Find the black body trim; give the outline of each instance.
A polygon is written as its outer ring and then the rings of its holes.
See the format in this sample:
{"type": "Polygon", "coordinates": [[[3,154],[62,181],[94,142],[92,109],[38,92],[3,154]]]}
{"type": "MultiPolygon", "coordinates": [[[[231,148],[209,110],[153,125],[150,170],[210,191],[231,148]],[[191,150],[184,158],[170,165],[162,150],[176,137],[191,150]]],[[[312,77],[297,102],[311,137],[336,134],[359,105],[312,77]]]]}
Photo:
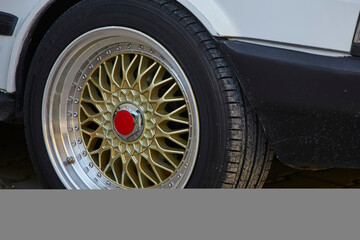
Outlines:
{"type": "Polygon", "coordinates": [[[353,43],[351,49],[351,54],[352,56],[356,56],[359,57],[360,55],[360,44],[353,43]]]}
{"type": "Polygon", "coordinates": [[[0,35],[11,36],[13,35],[18,19],[19,18],[11,14],[3,12],[0,11],[0,35]]]}
{"type": "Polygon", "coordinates": [[[0,121],[11,120],[13,120],[15,116],[15,110],[16,96],[17,95],[3,92],[0,92],[0,121]]]}
{"type": "Polygon", "coordinates": [[[274,149],[281,161],[288,164],[303,165],[360,168],[360,59],[353,57],[328,57],[241,42],[222,40],[220,43],[225,54],[234,67],[244,91],[256,111],[274,149]]]}
{"type": "Polygon", "coordinates": [[[358,56],[356,57],[360,56],[360,45],[358,42],[357,44],[357,39],[356,39],[358,34],[356,33],[359,31],[360,23],[360,14],[357,21],[357,23],[356,28],[354,33],[353,40],[353,41],[350,52],[352,56],[358,56]]]}

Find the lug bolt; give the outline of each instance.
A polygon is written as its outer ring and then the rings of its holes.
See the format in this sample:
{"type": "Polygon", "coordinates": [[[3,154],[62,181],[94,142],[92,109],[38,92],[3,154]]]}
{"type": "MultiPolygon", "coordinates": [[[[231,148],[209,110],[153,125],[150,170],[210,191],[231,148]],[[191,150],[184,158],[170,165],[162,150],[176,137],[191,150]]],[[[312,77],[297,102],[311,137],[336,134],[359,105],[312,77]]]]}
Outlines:
{"type": "Polygon", "coordinates": [[[75,161],[73,157],[67,157],[65,163],[65,165],[71,165],[75,163],[75,161]]]}

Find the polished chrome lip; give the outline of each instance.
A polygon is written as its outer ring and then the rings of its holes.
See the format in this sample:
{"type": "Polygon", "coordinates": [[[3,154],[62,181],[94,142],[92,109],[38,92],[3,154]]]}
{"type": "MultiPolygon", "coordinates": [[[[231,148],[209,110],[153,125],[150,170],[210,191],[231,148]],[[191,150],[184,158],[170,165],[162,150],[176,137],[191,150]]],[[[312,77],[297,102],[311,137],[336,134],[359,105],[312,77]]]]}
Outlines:
{"type": "Polygon", "coordinates": [[[188,181],[194,168],[197,156],[199,145],[200,124],[196,100],[189,81],[184,72],[173,56],[159,43],[148,35],[133,29],[115,26],[101,28],[95,29],[82,35],[73,41],[59,56],[50,72],[45,88],[42,107],[43,136],[48,154],[55,171],[66,188],[71,189],[80,189],[84,188],[97,189],[108,189],[107,185],[101,182],[96,179],[96,174],[89,175],[89,169],[81,165],[81,154],[86,155],[84,151],[75,151],[72,147],[73,140],[69,137],[67,122],[67,116],[76,118],[79,113],[67,111],[67,101],[76,101],[76,99],[65,99],[63,93],[72,91],[69,87],[75,85],[76,78],[82,78],[78,71],[88,62],[90,57],[100,51],[101,49],[117,42],[130,42],[135,39],[151,46],[155,51],[148,53],[150,57],[154,57],[166,67],[176,79],[184,94],[189,111],[191,139],[189,139],[189,147],[185,155],[184,159],[186,159],[181,166],[184,172],[174,175],[158,188],[184,188],[188,181]],[[79,160],[70,165],[64,163],[70,158],[79,160]],[[59,101],[56,107],[54,98],[59,101]],[[58,127],[54,129],[54,124],[58,127]]]}

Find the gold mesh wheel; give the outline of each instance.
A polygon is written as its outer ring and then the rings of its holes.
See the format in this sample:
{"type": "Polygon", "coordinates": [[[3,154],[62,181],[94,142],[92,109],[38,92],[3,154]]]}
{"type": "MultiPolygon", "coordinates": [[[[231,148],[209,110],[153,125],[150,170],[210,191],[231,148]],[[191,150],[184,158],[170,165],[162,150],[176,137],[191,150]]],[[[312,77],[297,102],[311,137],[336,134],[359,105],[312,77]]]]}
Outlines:
{"type": "Polygon", "coordinates": [[[188,108],[179,85],[171,74],[161,63],[150,57],[140,53],[122,53],[106,60],[99,64],[88,78],[82,92],[79,105],[80,121],[80,131],[88,152],[96,167],[109,179],[124,188],[149,188],[157,186],[165,181],[176,171],[185,155],[188,146],[189,130],[189,123],[188,108]],[[139,109],[144,118],[144,125],[139,138],[133,141],[127,141],[120,138],[114,125],[113,116],[116,108],[123,104],[130,104],[139,109]]]}
{"type": "Polygon", "coordinates": [[[61,53],[51,72],[45,89],[43,101],[43,116],[50,116],[45,118],[43,125],[47,147],[55,171],[66,188],[115,189],[165,188],[184,188],[189,179],[195,165],[199,143],[199,119],[195,98],[189,81],[180,66],[168,51],[159,43],[147,35],[133,29],[122,27],[103,27],[86,33],[75,40],[61,53]]]}

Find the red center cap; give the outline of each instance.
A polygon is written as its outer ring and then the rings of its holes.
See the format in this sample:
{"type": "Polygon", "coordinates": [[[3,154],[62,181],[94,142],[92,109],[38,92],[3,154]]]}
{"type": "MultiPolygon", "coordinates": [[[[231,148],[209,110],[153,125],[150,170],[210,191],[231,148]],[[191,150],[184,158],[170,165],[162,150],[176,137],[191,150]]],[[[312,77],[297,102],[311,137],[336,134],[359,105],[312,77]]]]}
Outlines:
{"type": "Polygon", "coordinates": [[[114,124],[117,131],[122,135],[128,135],[133,132],[135,124],[132,116],[128,111],[122,110],[117,113],[114,119],[114,124]]]}

